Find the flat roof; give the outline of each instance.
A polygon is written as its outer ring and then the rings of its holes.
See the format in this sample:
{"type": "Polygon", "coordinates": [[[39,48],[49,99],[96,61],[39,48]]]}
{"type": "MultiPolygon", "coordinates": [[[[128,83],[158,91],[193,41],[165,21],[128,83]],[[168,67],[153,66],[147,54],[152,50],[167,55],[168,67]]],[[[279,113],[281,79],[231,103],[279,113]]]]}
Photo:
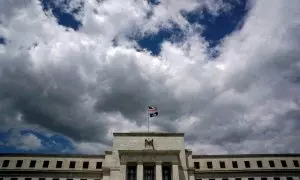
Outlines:
{"type": "Polygon", "coordinates": [[[183,137],[184,135],[184,133],[176,133],[160,132],[128,132],[124,133],[120,132],[115,132],[117,133],[113,133],[113,136],[156,136],[171,137],[169,136],[178,137],[183,137]]]}
{"type": "Polygon", "coordinates": [[[0,153],[0,157],[59,157],[82,158],[103,158],[106,156],[101,154],[98,154],[100,155],[84,154],[51,154],[35,153],[0,153]]]}
{"type": "Polygon", "coordinates": [[[239,158],[256,157],[300,157],[300,154],[294,153],[285,153],[281,154],[228,154],[212,155],[192,155],[192,158],[239,158]]]}
{"type": "MultiPolygon", "coordinates": [[[[103,158],[106,156],[103,154],[98,154],[100,155],[92,154],[53,154],[33,153],[0,153],[0,157],[57,157],[84,158],[103,158]]],[[[283,154],[231,154],[211,155],[192,155],[192,158],[238,158],[257,157],[300,157],[300,154],[294,153],[287,153],[283,154]]]]}

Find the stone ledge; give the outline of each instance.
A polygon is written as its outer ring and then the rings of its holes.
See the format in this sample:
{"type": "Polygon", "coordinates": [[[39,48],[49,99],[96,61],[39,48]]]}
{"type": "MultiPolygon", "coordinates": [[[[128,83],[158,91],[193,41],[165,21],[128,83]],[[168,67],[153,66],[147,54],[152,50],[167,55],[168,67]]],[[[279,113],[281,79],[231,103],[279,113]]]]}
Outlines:
{"type": "Polygon", "coordinates": [[[155,136],[170,137],[183,137],[184,135],[184,133],[176,133],[160,132],[135,132],[123,133],[119,132],[121,133],[113,133],[113,136],[155,136]]]}

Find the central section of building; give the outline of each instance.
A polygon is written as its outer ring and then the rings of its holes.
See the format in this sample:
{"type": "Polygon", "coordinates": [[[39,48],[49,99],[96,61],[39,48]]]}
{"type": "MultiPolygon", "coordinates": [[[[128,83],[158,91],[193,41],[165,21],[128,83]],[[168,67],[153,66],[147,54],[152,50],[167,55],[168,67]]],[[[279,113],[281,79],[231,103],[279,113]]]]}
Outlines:
{"type": "Polygon", "coordinates": [[[147,132],[143,132],[141,133],[114,133],[113,146],[111,151],[105,151],[105,159],[103,165],[103,180],[115,179],[126,180],[142,180],[140,179],[149,180],[171,180],[188,179],[193,180],[195,177],[188,177],[188,169],[187,163],[189,158],[192,158],[190,153],[184,148],[184,133],[169,133],[147,132]]]}

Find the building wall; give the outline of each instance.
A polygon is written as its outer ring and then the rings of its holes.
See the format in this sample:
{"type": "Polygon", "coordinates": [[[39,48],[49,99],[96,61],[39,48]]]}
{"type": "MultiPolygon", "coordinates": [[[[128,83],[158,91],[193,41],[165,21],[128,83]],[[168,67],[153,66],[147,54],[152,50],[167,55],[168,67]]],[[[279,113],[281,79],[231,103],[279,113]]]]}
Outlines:
{"type": "Polygon", "coordinates": [[[28,170],[32,169],[37,170],[77,170],[91,171],[100,170],[102,169],[96,169],[96,163],[99,162],[103,162],[104,158],[99,157],[97,158],[86,158],[66,157],[42,157],[44,156],[38,157],[29,157],[31,156],[25,157],[19,157],[10,156],[6,157],[0,156],[0,168],[3,169],[13,169],[28,170]],[[19,168],[17,168],[16,165],[18,160],[23,160],[23,165],[19,168]],[[36,163],[36,164],[34,168],[29,168],[30,162],[35,159],[36,163]],[[4,160],[9,160],[9,166],[7,167],[2,167],[2,162],[3,164],[4,160]],[[56,168],[56,165],[57,161],[62,161],[62,168],[56,168]],[[44,161],[49,161],[49,165],[48,168],[43,168],[43,165],[44,161]],[[83,168],[83,162],[89,162],[89,167],[86,169],[83,168]],[[70,163],[71,161],[75,161],[75,168],[69,168],[70,163]]]}
{"type": "Polygon", "coordinates": [[[300,167],[295,167],[293,160],[299,161],[298,162],[299,166],[300,164],[300,156],[296,157],[285,157],[283,154],[282,157],[237,157],[225,158],[227,157],[221,158],[208,158],[210,157],[204,158],[206,157],[200,158],[193,158],[193,162],[199,162],[200,166],[199,171],[208,171],[208,170],[212,171],[217,170],[246,170],[244,171],[256,169],[262,170],[266,170],[273,169],[271,170],[288,169],[299,169],[300,171],[300,167]],[[238,168],[233,168],[232,163],[233,161],[237,161],[238,165],[238,168]],[[207,162],[212,162],[213,166],[211,169],[207,167],[207,162]],[[287,167],[283,167],[281,163],[281,159],[282,160],[286,161],[287,167]],[[220,161],[224,161],[225,163],[225,168],[221,168],[220,165],[220,161]],[[275,167],[270,167],[269,160],[274,161],[275,167]],[[249,161],[250,163],[250,168],[245,167],[245,161],[249,161]],[[257,162],[258,161],[262,161],[262,167],[258,167],[257,162]]]}

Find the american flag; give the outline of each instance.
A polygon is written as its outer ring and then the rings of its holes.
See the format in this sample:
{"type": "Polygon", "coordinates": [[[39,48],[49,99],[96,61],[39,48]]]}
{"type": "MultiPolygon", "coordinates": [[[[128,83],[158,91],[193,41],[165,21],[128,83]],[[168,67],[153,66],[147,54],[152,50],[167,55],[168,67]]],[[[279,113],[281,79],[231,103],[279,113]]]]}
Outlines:
{"type": "Polygon", "coordinates": [[[157,108],[152,106],[148,106],[148,113],[150,116],[151,117],[158,116],[158,112],[157,108]]]}

